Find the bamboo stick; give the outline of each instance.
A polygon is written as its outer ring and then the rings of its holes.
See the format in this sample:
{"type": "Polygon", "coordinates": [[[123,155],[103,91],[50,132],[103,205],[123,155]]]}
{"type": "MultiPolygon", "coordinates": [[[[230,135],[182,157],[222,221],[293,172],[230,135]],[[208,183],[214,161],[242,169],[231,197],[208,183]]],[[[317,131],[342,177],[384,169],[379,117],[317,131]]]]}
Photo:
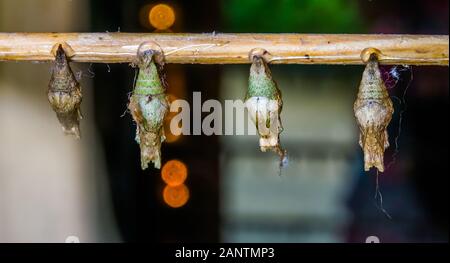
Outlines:
{"type": "Polygon", "coordinates": [[[81,62],[108,63],[122,63],[131,62],[135,59],[137,51],[142,44],[154,47],[160,47],[164,53],[166,63],[228,64],[238,64],[249,63],[248,54],[252,49],[261,48],[268,51],[266,58],[270,63],[279,64],[363,64],[360,56],[363,49],[371,47],[381,50],[380,63],[385,64],[431,65],[449,66],[449,35],[391,35],[375,34],[371,35],[355,34],[209,34],[166,34],[144,33],[0,33],[0,60],[7,61],[50,61],[54,59],[54,52],[56,44],[63,44],[72,61],[81,62]]]}

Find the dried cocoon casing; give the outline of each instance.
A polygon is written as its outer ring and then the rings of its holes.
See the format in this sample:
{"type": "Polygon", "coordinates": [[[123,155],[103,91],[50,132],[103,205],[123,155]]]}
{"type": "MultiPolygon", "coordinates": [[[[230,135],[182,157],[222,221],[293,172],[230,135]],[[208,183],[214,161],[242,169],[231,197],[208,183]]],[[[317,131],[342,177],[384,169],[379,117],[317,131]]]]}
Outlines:
{"type": "Polygon", "coordinates": [[[270,70],[262,57],[256,55],[252,57],[252,64],[250,70],[249,83],[248,90],[246,95],[245,102],[247,108],[251,119],[255,124],[260,138],[259,143],[261,151],[266,152],[267,150],[271,150],[277,153],[284,162],[286,151],[281,148],[279,136],[283,129],[280,116],[282,109],[282,102],[281,93],[276,84],[272,78],[270,70]]]}
{"type": "Polygon", "coordinates": [[[135,86],[129,102],[128,108],[137,126],[135,141],[140,145],[141,155],[141,165],[142,169],[146,169],[149,162],[153,162],[155,168],[160,168],[161,164],[161,144],[165,139],[163,125],[164,118],[168,110],[169,104],[165,92],[165,88],[159,74],[157,66],[154,61],[154,52],[150,50],[140,54],[138,63],[139,71],[135,86]]]}
{"type": "Polygon", "coordinates": [[[359,143],[364,152],[364,168],[366,172],[372,167],[377,168],[380,172],[384,172],[384,151],[389,146],[387,128],[391,120],[394,111],[393,104],[390,98],[380,73],[376,56],[373,54],[368,61],[362,77],[357,98],[354,104],[354,112],[360,130],[359,143]]]}
{"type": "Polygon", "coordinates": [[[74,75],[70,67],[65,52],[60,44],[55,54],[56,55],[48,90],[48,99],[60,122],[65,133],[73,135],[77,138],[80,138],[80,134],[79,123],[82,117],[80,110],[80,106],[82,98],[81,88],[74,75]]]}

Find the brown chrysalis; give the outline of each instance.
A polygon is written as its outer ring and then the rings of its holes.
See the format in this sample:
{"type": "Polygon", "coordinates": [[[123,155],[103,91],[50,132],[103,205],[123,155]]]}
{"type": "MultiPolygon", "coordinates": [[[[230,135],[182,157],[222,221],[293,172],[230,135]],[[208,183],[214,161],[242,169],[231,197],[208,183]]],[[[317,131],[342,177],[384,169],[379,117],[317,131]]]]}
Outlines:
{"type": "Polygon", "coordinates": [[[56,52],[55,61],[52,70],[52,74],[49,85],[48,94],[48,99],[60,122],[65,133],[73,135],[79,139],[80,135],[79,123],[82,117],[80,110],[80,106],[82,98],[81,88],[72,71],[62,45],[59,46],[56,52]]]}
{"type": "Polygon", "coordinates": [[[384,151],[389,146],[387,128],[391,120],[394,111],[393,104],[390,98],[380,72],[378,64],[378,59],[375,53],[370,55],[366,65],[359,88],[357,98],[354,104],[354,112],[360,130],[359,143],[364,152],[364,170],[367,171],[372,167],[377,168],[380,172],[384,172],[384,151]]]}

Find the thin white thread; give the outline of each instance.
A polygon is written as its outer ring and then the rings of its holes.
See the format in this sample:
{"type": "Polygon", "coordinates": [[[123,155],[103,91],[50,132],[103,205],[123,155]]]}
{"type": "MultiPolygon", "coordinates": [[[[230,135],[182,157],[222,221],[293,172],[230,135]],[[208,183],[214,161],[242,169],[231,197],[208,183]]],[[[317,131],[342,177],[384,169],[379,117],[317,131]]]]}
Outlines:
{"type": "Polygon", "coordinates": [[[386,170],[390,168],[396,161],[396,158],[399,152],[399,148],[398,141],[402,131],[402,127],[403,115],[406,111],[407,110],[406,95],[409,88],[410,87],[413,80],[413,72],[412,67],[409,66],[411,73],[409,81],[403,93],[402,98],[402,99],[397,98],[399,97],[391,96],[394,98],[400,101],[400,105],[402,105],[402,109],[399,114],[398,132],[394,140],[395,145],[395,149],[393,155],[392,154],[392,159],[389,163],[386,168],[386,170]]]}
{"type": "Polygon", "coordinates": [[[379,172],[377,168],[376,173],[376,179],[375,196],[374,195],[375,202],[375,206],[382,212],[383,212],[388,219],[392,219],[392,218],[388,212],[384,209],[383,204],[383,199],[381,191],[379,185],[379,172]],[[379,204],[378,205],[377,200],[379,200],[379,204]],[[378,196],[379,198],[379,199],[377,198],[378,196]]]}
{"type": "Polygon", "coordinates": [[[189,49],[190,48],[197,47],[206,46],[206,47],[202,49],[205,50],[212,47],[216,46],[220,46],[223,44],[196,44],[194,45],[190,45],[178,48],[174,50],[170,51],[166,53],[165,52],[165,56],[168,56],[181,50],[189,49]]]}

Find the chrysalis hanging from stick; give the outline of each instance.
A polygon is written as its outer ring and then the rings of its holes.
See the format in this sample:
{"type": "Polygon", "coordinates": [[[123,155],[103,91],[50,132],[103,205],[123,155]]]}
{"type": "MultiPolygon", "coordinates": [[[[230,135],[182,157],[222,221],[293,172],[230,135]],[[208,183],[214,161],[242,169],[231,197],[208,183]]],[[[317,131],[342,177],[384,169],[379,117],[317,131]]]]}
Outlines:
{"type": "Polygon", "coordinates": [[[354,112],[360,131],[359,143],[364,152],[364,167],[365,171],[369,171],[371,167],[377,168],[379,172],[384,172],[384,151],[389,145],[387,127],[392,119],[392,115],[394,111],[393,104],[390,98],[380,73],[377,54],[380,52],[376,50],[368,49],[367,52],[369,52],[366,67],[363,74],[358,93],[357,98],[354,104],[354,112]]]}
{"type": "Polygon", "coordinates": [[[48,99],[52,107],[56,114],[58,119],[62,126],[63,130],[66,134],[74,135],[78,140],[80,137],[80,132],[79,123],[82,118],[80,107],[82,99],[81,87],[77,81],[70,67],[69,63],[62,45],[59,45],[56,51],[56,55],[48,90],[48,99]]]}
{"type": "Polygon", "coordinates": [[[160,168],[161,164],[161,144],[165,139],[163,126],[163,122],[169,107],[169,103],[166,96],[164,83],[160,77],[158,66],[162,66],[155,63],[156,51],[152,50],[147,50],[141,53],[138,52],[138,60],[137,64],[139,68],[139,72],[132,95],[131,95],[128,107],[137,126],[135,141],[140,145],[141,157],[141,167],[143,170],[147,168],[149,162],[153,162],[155,168],[160,168]]]}
{"type": "Polygon", "coordinates": [[[256,126],[260,138],[259,143],[261,151],[265,152],[269,150],[273,151],[279,155],[280,159],[280,168],[286,164],[287,160],[286,150],[281,148],[279,136],[283,129],[280,116],[282,109],[282,102],[281,93],[272,77],[270,70],[266,62],[263,57],[266,51],[262,50],[255,50],[249,55],[252,63],[250,70],[249,84],[245,100],[245,103],[251,119],[256,126]]]}

